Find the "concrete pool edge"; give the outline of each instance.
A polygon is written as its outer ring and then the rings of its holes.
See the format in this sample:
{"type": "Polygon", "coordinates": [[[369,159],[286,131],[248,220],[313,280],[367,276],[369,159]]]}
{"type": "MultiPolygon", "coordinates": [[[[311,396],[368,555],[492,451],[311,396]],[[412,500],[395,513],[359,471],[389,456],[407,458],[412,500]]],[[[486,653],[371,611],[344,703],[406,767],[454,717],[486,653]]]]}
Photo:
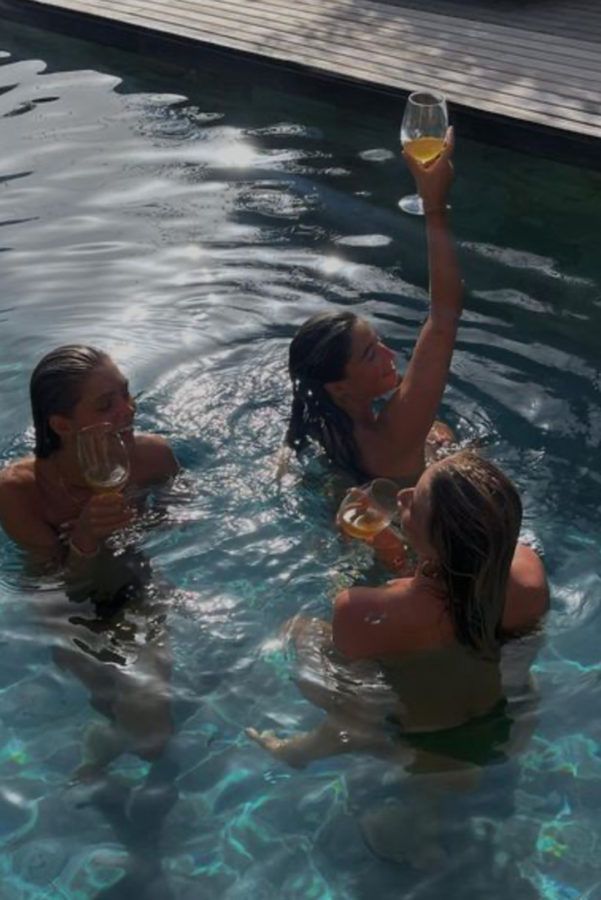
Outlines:
{"type": "MultiPolygon", "coordinates": [[[[119,50],[149,57],[155,56],[168,63],[200,70],[199,50],[207,61],[237,61],[242,65],[253,70],[258,84],[264,79],[273,85],[275,72],[279,89],[306,94],[314,93],[317,99],[332,103],[338,100],[349,105],[360,97],[370,111],[398,121],[407,92],[401,90],[315,69],[299,63],[274,60],[257,54],[108,18],[92,14],[48,6],[32,0],[0,0],[0,12],[5,18],[29,27],[61,33],[69,37],[109,46],[119,50]]],[[[592,136],[578,134],[453,103],[451,108],[453,120],[460,136],[511,150],[601,171],[601,140],[592,136]]]]}

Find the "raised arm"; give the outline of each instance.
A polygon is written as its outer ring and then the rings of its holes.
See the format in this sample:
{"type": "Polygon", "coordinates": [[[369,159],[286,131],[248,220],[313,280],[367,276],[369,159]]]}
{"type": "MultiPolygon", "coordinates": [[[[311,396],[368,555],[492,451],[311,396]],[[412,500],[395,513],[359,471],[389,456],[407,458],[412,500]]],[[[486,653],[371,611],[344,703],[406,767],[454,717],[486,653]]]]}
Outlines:
{"type": "Polygon", "coordinates": [[[402,380],[380,415],[379,428],[404,452],[409,453],[422,447],[435,418],[445,387],[463,303],[463,286],[454,243],[448,224],[447,199],[453,176],[453,171],[450,159],[453,149],[453,133],[449,128],[443,151],[434,163],[426,167],[408,155],[404,154],[407,164],[415,178],[419,192],[424,202],[430,279],[430,309],[428,317],[420,333],[408,366],[402,380]]]}

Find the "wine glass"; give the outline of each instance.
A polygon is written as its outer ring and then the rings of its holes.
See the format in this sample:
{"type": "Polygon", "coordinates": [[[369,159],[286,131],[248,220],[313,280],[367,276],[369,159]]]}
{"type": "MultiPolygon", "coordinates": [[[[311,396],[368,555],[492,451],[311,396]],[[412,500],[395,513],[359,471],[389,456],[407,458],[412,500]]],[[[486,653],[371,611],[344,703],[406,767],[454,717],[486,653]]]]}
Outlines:
{"type": "Polygon", "coordinates": [[[100,423],[81,429],[77,434],[77,452],[81,472],[88,486],[98,493],[111,493],[120,491],[129,478],[130,470],[129,454],[121,437],[110,423],[100,423]]]}
{"type": "MultiPolygon", "coordinates": [[[[426,164],[435,160],[441,154],[448,126],[448,111],[446,101],[441,93],[427,91],[419,91],[409,94],[401,125],[401,143],[405,151],[421,163],[426,164]]],[[[418,194],[404,196],[399,202],[399,206],[404,212],[416,215],[424,215],[423,201],[418,194]]]]}
{"type": "Polygon", "coordinates": [[[383,531],[391,522],[397,510],[396,498],[398,491],[398,487],[394,481],[386,478],[376,478],[371,482],[359,488],[351,488],[345,495],[340,505],[337,515],[337,521],[341,529],[349,536],[365,539],[373,537],[383,531]]]}

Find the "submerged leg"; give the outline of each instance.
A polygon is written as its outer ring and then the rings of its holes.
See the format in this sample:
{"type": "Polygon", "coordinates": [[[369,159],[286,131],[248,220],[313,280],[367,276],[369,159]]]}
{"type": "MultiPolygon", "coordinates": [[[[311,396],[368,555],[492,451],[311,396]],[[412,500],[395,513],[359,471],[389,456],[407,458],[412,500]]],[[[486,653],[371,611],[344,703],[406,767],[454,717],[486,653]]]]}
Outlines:
{"type": "Polygon", "coordinates": [[[127,737],[111,723],[95,722],[88,727],[85,733],[82,751],[82,761],[72,774],[70,779],[71,783],[92,781],[101,776],[108,765],[125,751],[127,747],[127,737]]]}
{"type": "Polygon", "coordinates": [[[432,802],[432,798],[424,797],[409,798],[405,803],[396,802],[365,813],[360,820],[360,826],[364,839],[373,854],[388,861],[407,863],[416,869],[430,871],[446,867],[448,860],[447,854],[440,843],[440,812],[438,804],[432,802]]]}
{"type": "Polygon", "coordinates": [[[164,637],[162,642],[149,642],[141,647],[136,661],[130,666],[117,665],[67,647],[60,647],[55,650],[55,659],[59,666],[74,673],[90,692],[91,705],[109,719],[107,723],[95,722],[87,729],[82,750],[82,761],[73,774],[72,781],[87,781],[97,778],[111,762],[124,752],[131,752],[151,762],[162,754],[173,732],[170,704],[169,687],[171,660],[167,641],[164,637]]]}
{"type": "Polygon", "coordinates": [[[452,794],[469,792],[478,786],[482,770],[475,765],[440,754],[420,749],[414,750],[408,776],[404,782],[402,802],[397,801],[369,811],[362,816],[360,824],[364,840],[374,854],[380,858],[390,861],[407,863],[417,870],[442,873],[449,871],[450,858],[441,841],[446,829],[442,817],[446,799],[452,794]]]}
{"type": "Polygon", "coordinates": [[[124,672],[119,694],[116,698],[113,708],[115,724],[119,731],[126,735],[128,745],[127,749],[145,759],[152,761],[161,755],[173,733],[173,725],[171,713],[170,690],[171,657],[165,640],[163,646],[153,643],[148,643],[142,647],[138,659],[130,672],[124,672]]]}

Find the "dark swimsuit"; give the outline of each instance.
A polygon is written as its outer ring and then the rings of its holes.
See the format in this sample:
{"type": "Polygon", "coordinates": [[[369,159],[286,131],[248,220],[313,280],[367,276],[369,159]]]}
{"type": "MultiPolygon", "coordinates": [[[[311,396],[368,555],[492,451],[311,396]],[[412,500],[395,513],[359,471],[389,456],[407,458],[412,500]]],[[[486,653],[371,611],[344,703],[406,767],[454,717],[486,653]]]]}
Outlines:
{"type": "MultiPolygon", "coordinates": [[[[408,732],[404,730],[399,719],[393,715],[386,716],[387,724],[393,727],[397,736],[416,750],[482,767],[482,766],[506,762],[508,758],[505,748],[510,739],[513,722],[508,713],[506,700],[502,699],[490,712],[453,728],[429,732],[408,732]]],[[[431,771],[432,766],[422,760],[418,754],[414,762],[408,766],[407,770],[416,774],[431,771]]]]}

